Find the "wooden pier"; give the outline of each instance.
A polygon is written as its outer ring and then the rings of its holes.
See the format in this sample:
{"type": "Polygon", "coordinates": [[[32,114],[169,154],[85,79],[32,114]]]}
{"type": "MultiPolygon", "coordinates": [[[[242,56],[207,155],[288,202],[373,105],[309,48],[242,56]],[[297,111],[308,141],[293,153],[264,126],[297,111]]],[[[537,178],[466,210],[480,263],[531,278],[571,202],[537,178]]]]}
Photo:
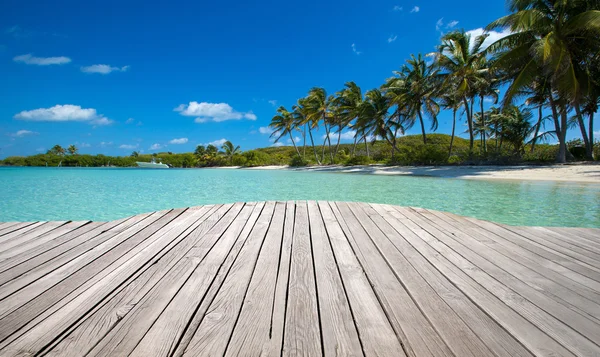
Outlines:
{"type": "Polygon", "coordinates": [[[58,222],[0,223],[0,356],[420,356],[600,356],[600,229],[513,227],[431,210],[374,204],[305,201],[244,203],[205,206],[148,213],[110,222],[58,222]]]}

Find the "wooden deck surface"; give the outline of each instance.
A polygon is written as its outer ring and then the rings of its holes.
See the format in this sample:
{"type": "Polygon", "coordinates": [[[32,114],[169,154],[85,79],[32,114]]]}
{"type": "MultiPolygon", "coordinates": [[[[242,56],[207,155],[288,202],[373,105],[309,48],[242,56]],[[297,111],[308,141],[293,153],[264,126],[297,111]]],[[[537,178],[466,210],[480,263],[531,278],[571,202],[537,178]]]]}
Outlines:
{"type": "Polygon", "coordinates": [[[111,222],[60,222],[0,223],[0,356],[416,356],[600,356],[600,229],[513,227],[431,210],[374,204],[305,201],[244,203],[204,206],[143,214],[111,222]]]}

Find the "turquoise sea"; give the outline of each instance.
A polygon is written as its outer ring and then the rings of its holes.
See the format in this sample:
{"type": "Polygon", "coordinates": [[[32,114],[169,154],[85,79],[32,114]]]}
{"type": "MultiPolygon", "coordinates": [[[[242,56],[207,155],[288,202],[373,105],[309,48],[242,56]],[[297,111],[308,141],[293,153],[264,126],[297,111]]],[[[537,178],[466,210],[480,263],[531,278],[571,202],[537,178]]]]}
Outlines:
{"type": "Polygon", "coordinates": [[[281,200],[323,200],[356,201],[423,207],[510,224],[521,225],[600,227],[600,185],[544,182],[487,181],[444,178],[368,175],[362,174],[304,172],[281,170],[191,169],[152,170],[97,168],[0,168],[0,221],[67,220],[111,220],[146,212],[171,208],[244,201],[281,200]]]}

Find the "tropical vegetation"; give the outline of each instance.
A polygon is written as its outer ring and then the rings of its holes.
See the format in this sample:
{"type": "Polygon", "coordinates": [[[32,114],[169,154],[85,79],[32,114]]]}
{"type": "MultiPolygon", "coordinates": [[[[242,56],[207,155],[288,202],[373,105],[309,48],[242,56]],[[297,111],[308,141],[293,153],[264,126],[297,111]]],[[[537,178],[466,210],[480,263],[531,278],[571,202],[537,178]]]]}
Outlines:
{"type": "Polygon", "coordinates": [[[503,145],[510,145],[510,156],[524,157],[527,143],[532,153],[541,141],[552,138],[559,142],[555,161],[561,163],[574,158],[567,145],[567,130],[580,129],[586,160],[595,159],[593,122],[600,100],[600,2],[596,0],[545,1],[533,0],[510,0],[508,4],[511,13],[489,24],[487,30],[498,30],[509,34],[486,47],[488,32],[475,37],[461,29],[442,35],[441,42],[434,53],[411,55],[410,59],[378,88],[363,92],[355,82],[348,82],[343,89],[329,96],[324,88],[314,87],[290,109],[280,106],[270,125],[276,142],[287,136],[293,145],[299,161],[307,161],[306,149],[308,132],[315,162],[319,165],[338,161],[341,133],[350,134],[355,138],[351,155],[355,157],[357,144],[364,143],[368,159],[371,155],[368,147],[378,141],[389,143],[392,159],[398,156],[397,138],[418,124],[424,145],[428,144],[428,132],[435,132],[438,127],[438,118],[441,110],[451,110],[453,115],[452,132],[447,154],[448,161],[452,162],[457,120],[465,119],[469,141],[468,156],[470,162],[497,161],[503,145]],[[320,128],[325,132],[319,155],[313,135],[320,128]],[[295,133],[303,134],[302,153],[296,146],[295,133]],[[494,103],[485,111],[485,101],[494,103]],[[332,149],[332,140],[337,136],[337,144],[332,149]]]}

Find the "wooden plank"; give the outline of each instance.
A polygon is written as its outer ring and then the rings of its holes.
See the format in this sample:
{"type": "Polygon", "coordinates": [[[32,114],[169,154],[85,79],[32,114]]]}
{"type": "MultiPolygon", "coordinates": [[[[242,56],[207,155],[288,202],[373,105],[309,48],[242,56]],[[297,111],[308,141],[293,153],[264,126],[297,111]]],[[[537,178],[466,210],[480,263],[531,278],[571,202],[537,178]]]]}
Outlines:
{"type": "Polygon", "coordinates": [[[427,282],[396,247],[392,242],[403,239],[379,214],[366,204],[349,204],[350,208],[369,236],[371,240],[385,259],[420,310],[456,356],[473,356],[492,355],[491,351],[456,313],[436,292],[431,286],[432,282],[427,282]]]}
{"type": "Polygon", "coordinates": [[[284,342],[281,356],[316,356],[322,354],[322,341],[316,292],[315,276],[309,232],[309,222],[306,202],[298,201],[296,205],[290,272],[288,291],[288,298],[284,331],[284,342]]]}
{"type": "Polygon", "coordinates": [[[102,222],[93,222],[79,229],[68,234],[63,235],[53,240],[22,253],[0,262],[0,286],[8,281],[60,255],[61,250],[65,251],[65,248],[71,248],[96,236],[125,221],[125,219],[106,223],[102,222]]]}
{"type": "Polygon", "coordinates": [[[53,221],[51,222],[40,222],[43,224],[28,226],[34,228],[29,229],[25,232],[20,233],[20,230],[6,235],[0,238],[0,253],[19,245],[27,241],[38,237],[50,231],[67,223],[67,221],[53,221]]]}
{"type": "Polygon", "coordinates": [[[37,222],[22,222],[15,226],[12,226],[4,230],[0,235],[0,244],[19,235],[36,228],[48,222],[44,221],[37,222]]]}
{"type": "Polygon", "coordinates": [[[579,234],[573,229],[570,230],[565,228],[560,233],[548,228],[542,227],[529,227],[527,228],[533,231],[537,231],[545,235],[550,235],[555,238],[559,240],[563,240],[566,244],[578,247],[579,249],[588,250],[592,251],[597,257],[600,253],[600,242],[591,241],[583,237],[579,234]]]}
{"type": "Polygon", "coordinates": [[[477,267],[472,266],[470,271],[473,276],[469,275],[459,268],[464,258],[446,246],[434,236],[398,212],[394,206],[381,205],[395,219],[415,234],[405,234],[404,238],[426,259],[440,272],[484,311],[507,330],[510,334],[520,341],[527,349],[540,356],[574,356],[560,344],[507,305],[499,298],[494,295],[472,277],[477,275],[485,277],[485,273],[481,272],[477,267]]]}
{"type": "MultiPolygon", "coordinates": [[[[453,235],[444,233],[426,220],[421,218],[410,209],[396,207],[397,211],[417,224],[465,258],[460,261],[460,268],[468,274],[472,274],[474,269],[485,273],[485,275],[472,275],[476,280],[494,294],[541,329],[575,354],[586,356],[600,353],[600,347],[581,335],[592,336],[592,340],[598,340],[595,335],[600,334],[600,330],[595,329],[596,324],[585,317],[545,296],[509,274],[503,273],[501,269],[455,240],[453,235]],[[544,307],[544,310],[532,303],[529,298],[544,307]]],[[[468,242],[469,247],[477,246],[479,253],[486,248],[479,247],[479,242],[472,240],[468,242]]]]}
{"type": "Polygon", "coordinates": [[[360,355],[362,350],[357,331],[347,298],[345,289],[342,282],[320,211],[315,201],[307,201],[311,242],[312,247],[319,306],[321,326],[323,341],[323,348],[325,356],[352,355],[360,355]]]}
{"type": "Polygon", "coordinates": [[[366,273],[373,288],[396,334],[403,345],[407,356],[452,356],[453,354],[449,348],[417,306],[395,275],[366,232],[347,204],[338,202],[331,206],[358,259],[366,273]]]}
{"type": "MultiPolygon", "coordinates": [[[[180,329],[184,329],[189,319],[185,319],[185,313],[192,314],[195,309],[194,304],[189,301],[182,302],[179,292],[188,279],[194,279],[191,274],[213,272],[203,283],[209,285],[220,266],[238,237],[252,208],[250,207],[244,209],[244,204],[236,204],[210,232],[210,237],[205,236],[199,243],[204,247],[202,255],[194,255],[194,251],[198,251],[198,246],[193,246],[166,276],[133,308],[131,312],[92,349],[89,356],[98,356],[130,355],[148,331],[155,323],[159,324],[159,329],[167,321],[181,324],[180,329]],[[222,254],[215,254],[215,258],[222,257],[220,261],[214,261],[210,259],[213,249],[219,250],[222,254]],[[164,311],[167,320],[157,321],[164,311]],[[236,220],[243,213],[245,219],[236,220]],[[172,302],[176,295],[180,297],[172,302]],[[221,241],[219,237],[225,238],[221,241]]],[[[164,355],[177,345],[179,335],[178,331],[169,331],[169,335],[161,336],[158,341],[151,341],[153,345],[158,342],[160,347],[165,348],[160,355],[164,355]],[[165,341],[170,335],[170,341],[165,341]]],[[[202,294],[203,285],[198,285],[198,299],[202,299],[202,294]]]]}
{"type": "Polygon", "coordinates": [[[277,202],[273,217],[262,248],[258,257],[237,322],[231,336],[225,356],[236,356],[243,354],[256,356],[267,355],[275,355],[280,353],[282,346],[282,339],[271,339],[272,333],[273,309],[275,302],[278,274],[282,264],[280,254],[283,250],[284,225],[286,216],[286,203],[277,202]]]}
{"type": "MultiPolygon", "coordinates": [[[[178,237],[192,224],[202,216],[203,212],[189,211],[182,210],[174,210],[172,218],[180,218],[175,222],[169,221],[158,231],[128,253],[115,262],[113,270],[109,267],[103,270],[110,271],[106,274],[97,274],[77,290],[61,300],[62,305],[58,308],[53,306],[52,311],[46,311],[33,327],[27,333],[4,348],[5,354],[10,355],[20,353],[33,354],[38,353],[84,316],[88,315],[96,307],[106,301],[117,289],[121,288],[151,266],[157,256],[175,245],[178,237]]],[[[139,232],[136,236],[143,234],[139,232]]]]}
{"type": "Polygon", "coordinates": [[[468,218],[457,216],[443,211],[443,214],[457,221],[466,226],[469,225],[475,228],[482,228],[494,234],[495,240],[502,244],[507,245],[512,244],[518,246],[544,258],[549,261],[556,263],[579,273],[587,277],[595,280],[600,273],[600,269],[596,268],[538,243],[529,240],[515,233],[490,222],[478,220],[472,220],[468,218]]]}
{"type": "Polygon", "coordinates": [[[90,223],[90,221],[76,221],[67,223],[48,232],[48,233],[37,236],[32,239],[26,241],[0,252],[0,262],[4,261],[29,250],[62,236],[77,230],[90,223]]]}
{"type": "MultiPolygon", "coordinates": [[[[204,355],[211,356],[224,355],[244,301],[249,284],[256,265],[257,259],[264,242],[269,227],[274,214],[275,202],[267,202],[259,218],[227,275],[219,291],[210,305],[188,346],[184,352],[184,356],[195,356],[204,355]]],[[[149,354],[138,354],[138,356],[145,356],[149,354]]]]}
{"type": "Polygon", "coordinates": [[[509,242],[504,245],[497,242],[497,236],[488,231],[478,228],[462,228],[459,222],[452,220],[441,212],[428,211],[419,213],[425,217],[435,216],[440,219],[446,224],[445,229],[454,232],[457,237],[464,236],[465,240],[475,239],[515,262],[514,264],[502,264],[504,269],[511,273],[515,269],[518,276],[521,265],[530,269],[535,273],[527,275],[531,280],[530,285],[536,289],[543,288],[551,298],[559,297],[560,301],[574,302],[575,306],[583,305],[582,309],[593,316],[593,311],[600,312],[600,306],[595,302],[600,300],[600,282],[586,277],[551,261],[534,254],[529,251],[509,242]],[[584,308],[591,303],[594,307],[589,311],[584,308]],[[556,285],[551,283],[555,282],[561,285],[557,290],[556,285]],[[587,298],[581,302],[579,296],[587,298]]]}
{"type": "Polygon", "coordinates": [[[224,206],[219,205],[211,207],[205,206],[199,214],[203,216],[182,234],[186,238],[174,243],[174,247],[161,256],[154,258],[157,263],[153,264],[146,270],[141,272],[120,290],[115,292],[112,296],[106,299],[106,303],[88,314],[86,318],[82,319],[80,324],[73,326],[51,346],[46,347],[47,356],[84,355],[88,352],[138,304],[141,300],[177,263],[189,250],[203,238],[205,233],[209,232],[230,209],[231,205],[224,206]]]}
{"type": "Polygon", "coordinates": [[[11,232],[21,229],[37,222],[5,222],[0,229],[0,237],[11,232]]]}
{"type": "MultiPolygon", "coordinates": [[[[4,324],[6,328],[0,331],[0,348],[12,339],[4,341],[8,337],[7,333],[16,331],[26,325],[32,326],[40,319],[50,314],[67,303],[83,292],[87,292],[93,284],[102,279],[139,251],[149,245],[155,239],[148,239],[183,212],[183,210],[175,210],[166,214],[160,213],[151,216],[146,220],[141,221],[98,246],[56,270],[16,293],[5,299],[0,307],[4,312],[12,311],[0,319],[0,324],[4,324]]],[[[128,275],[121,278],[126,279],[128,275]]],[[[3,288],[10,284],[6,284],[3,288]]]]}
{"type": "Polygon", "coordinates": [[[321,200],[318,204],[332,248],[346,291],[360,337],[365,356],[402,356],[406,355],[385,314],[366,276],[329,204],[321,200]]]}
{"type": "Polygon", "coordinates": [[[485,343],[495,356],[532,356],[530,352],[511,335],[496,321],[488,315],[473,302],[445,276],[439,271],[411,245],[406,237],[410,236],[413,241],[420,239],[416,234],[389,213],[381,204],[370,204],[371,208],[378,214],[371,214],[371,218],[384,231],[398,251],[402,253],[409,263],[421,274],[438,296],[444,300],[481,340],[485,343]],[[388,224],[397,234],[388,231],[388,224]],[[385,225],[382,220],[386,221],[385,225]]]}
{"type": "MultiPolygon", "coordinates": [[[[4,298],[32,283],[51,272],[56,270],[66,264],[70,264],[73,268],[78,257],[89,252],[97,246],[119,234],[119,231],[109,230],[100,232],[98,235],[94,235],[94,231],[84,234],[74,241],[77,245],[72,249],[72,244],[64,244],[56,249],[49,251],[1,273],[0,274],[0,299],[4,298]],[[4,286],[9,282],[11,285],[4,286]]],[[[140,215],[128,220],[126,224],[118,226],[128,228],[150,216],[151,215],[140,215]]],[[[139,229],[143,229],[143,225],[139,225],[139,229]]],[[[159,213],[154,216],[159,218],[159,213]]],[[[82,263],[87,262],[82,259],[82,263]]]]}
{"type": "MultiPolygon", "coordinates": [[[[204,296],[194,315],[189,322],[188,326],[180,340],[179,344],[172,347],[175,348],[172,356],[182,356],[193,338],[195,333],[202,322],[212,302],[222,286],[231,268],[238,256],[264,207],[264,202],[254,204],[254,209],[251,215],[230,252],[216,274],[213,281],[204,296]]],[[[197,271],[197,273],[202,273],[206,274],[206,269],[197,271]]],[[[212,259],[214,255],[210,254],[206,259],[212,259]]],[[[193,253],[198,255],[198,252],[193,253]]]]}

